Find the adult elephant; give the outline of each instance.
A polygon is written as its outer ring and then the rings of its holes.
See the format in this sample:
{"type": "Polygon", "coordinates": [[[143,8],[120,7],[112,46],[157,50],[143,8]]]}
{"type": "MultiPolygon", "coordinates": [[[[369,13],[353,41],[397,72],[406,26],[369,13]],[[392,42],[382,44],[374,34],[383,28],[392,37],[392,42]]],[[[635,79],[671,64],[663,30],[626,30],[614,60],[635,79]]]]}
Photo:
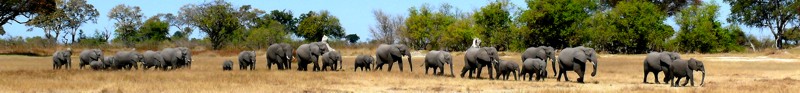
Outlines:
{"type": "Polygon", "coordinates": [[[255,52],[253,51],[241,51],[239,55],[239,62],[240,70],[247,69],[249,68],[249,70],[255,70],[256,56],[255,52]]]}
{"type": "Polygon", "coordinates": [[[545,46],[541,46],[537,47],[530,47],[526,49],[523,53],[521,57],[522,62],[525,62],[526,59],[532,58],[536,58],[541,60],[545,62],[545,64],[548,63],[548,60],[553,60],[549,62],[552,63],[552,68],[554,73],[558,71],[556,70],[555,65],[556,67],[555,58],[555,50],[553,47],[545,46]]]}
{"type": "Polygon", "coordinates": [[[185,67],[183,66],[190,68],[191,68],[192,62],[193,62],[192,58],[192,54],[190,49],[186,47],[179,47],[175,48],[182,52],[186,54],[183,55],[185,59],[182,64],[181,62],[179,65],[182,67],[185,67]]]}
{"type": "Polygon", "coordinates": [[[470,72],[468,77],[472,77],[472,72],[476,72],[478,78],[480,78],[481,72],[482,67],[488,67],[487,69],[490,76],[488,77],[491,79],[495,79],[490,75],[494,75],[493,72],[493,65],[495,65],[500,61],[499,56],[496,49],[493,47],[484,47],[482,48],[469,48],[464,55],[465,59],[464,58],[465,65],[460,76],[463,77],[468,72],[470,72]]]}
{"type": "Polygon", "coordinates": [[[559,56],[558,61],[560,65],[559,66],[559,71],[557,76],[557,80],[560,81],[562,74],[564,77],[565,82],[566,81],[570,81],[569,80],[566,74],[567,71],[573,71],[577,73],[579,77],[577,81],[580,83],[583,83],[585,78],[584,77],[585,67],[587,62],[592,62],[593,67],[594,69],[592,73],[591,72],[591,76],[595,76],[597,71],[597,62],[598,64],[597,57],[598,57],[596,53],[593,48],[580,47],[576,47],[574,48],[569,48],[563,49],[559,56]]]}
{"type": "Polygon", "coordinates": [[[160,66],[163,66],[165,62],[163,57],[159,52],[153,51],[147,50],[149,51],[144,52],[143,64],[142,65],[144,70],[149,69],[153,67],[157,68],[156,69],[160,68],[164,68],[160,66]]]}
{"type": "Polygon", "coordinates": [[[290,64],[293,57],[293,51],[292,47],[288,44],[284,43],[279,43],[281,44],[275,44],[271,45],[268,47],[266,57],[267,63],[266,65],[268,69],[271,69],[272,65],[277,65],[277,68],[280,70],[291,69],[290,64]]]}
{"type": "Polygon", "coordinates": [[[454,75],[453,70],[452,57],[450,53],[445,51],[438,51],[434,50],[436,51],[430,51],[425,57],[425,71],[426,75],[428,73],[428,69],[431,68],[433,69],[433,74],[444,75],[444,70],[445,64],[449,64],[450,68],[451,75],[455,76],[455,73],[454,75]],[[439,73],[435,70],[440,69],[439,73]]]}
{"type": "Polygon", "coordinates": [[[103,59],[103,54],[101,50],[99,49],[90,49],[86,50],[83,50],[80,54],[80,61],[79,65],[80,69],[83,69],[83,67],[90,64],[90,62],[95,61],[100,61],[102,57],[103,59]]]}
{"type": "Polygon", "coordinates": [[[161,68],[165,70],[168,69],[172,69],[181,68],[182,65],[179,64],[186,63],[190,63],[187,61],[191,60],[190,55],[188,51],[182,51],[176,48],[165,48],[160,51],[160,53],[164,59],[164,64],[162,64],[161,68]]]}
{"type": "Polygon", "coordinates": [[[675,77],[674,81],[672,84],[673,88],[679,86],[679,81],[680,83],[681,78],[686,78],[685,82],[680,86],[686,86],[687,83],[691,82],[691,85],[694,86],[694,82],[693,73],[695,71],[701,71],[702,73],[702,77],[700,86],[704,85],[705,72],[703,62],[692,58],[688,60],[680,60],[682,59],[674,60],[673,62],[669,69],[671,74],[675,77]]]}
{"type": "Polygon", "coordinates": [[[68,70],[71,66],[70,67],[71,61],[71,54],[72,50],[69,48],[66,50],[56,51],[53,55],[53,69],[61,69],[62,67],[63,66],[67,68],[68,70]]]}
{"type": "Polygon", "coordinates": [[[117,52],[117,53],[114,57],[114,64],[112,65],[114,69],[124,69],[122,68],[129,70],[132,68],[134,69],[138,69],[138,65],[137,64],[138,62],[142,62],[144,56],[134,51],[119,51],[121,52],[117,52]]]}
{"type": "Polygon", "coordinates": [[[321,56],[322,60],[321,60],[323,64],[321,70],[324,71],[326,70],[326,67],[330,67],[330,70],[335,71],[341,70],[342,68],[342,61],[343,61],[340,53],[336,51],[331,51],[326,53],[325,53],[321,56]],[[337,68],[338,65],[338,70],[337,68]]]}
{"type": "Polygon", "coordinates": [[[388,64],[388,71],[391,71],[392,67],[396,61],[401,72],[403,71],[402,57],[404,56],[408,56],[409,69],[413,72],[413,66],[411,58],[410,50],[405,45],[399,44],[391,44],[393,45],[385,44],[381,44],[376,50],[376,54],[377,62],[375,70],[376,69],[382,69],[384,64],[388,64]]]}
{"type": "Polygon", "coordinates": [[[649,52],[643,63],[644,65],[644,74],[643,83],[648,83],[647,78],[649,73],[653,73],[654,77],[655,83],[659,84],[658,75],[661,72],[665,72],[665,74],[664,81],[668,81],[672,78],[667,78],[669,77],[667,72],[669,71],[668,69],[672,61],[680,59],[680,57],[678,53],[672,52],[651,52],[650,54],[649,52]]]}
{"type": "Polygon", "coordinates": [[[325,53],[329,51],[326,43],[318,42],[312,42],[314,43],[304,44],[299,46],[296,51],[296,55],[298,58],[298,63],[297,63],[299,72],[300,71],[307,71],[308,69],[308,64],[312,63],[316,64],[312,67],[315,69],[320,68],[319,65],[317,65],[319,57],[320,56],[325,53]]]}

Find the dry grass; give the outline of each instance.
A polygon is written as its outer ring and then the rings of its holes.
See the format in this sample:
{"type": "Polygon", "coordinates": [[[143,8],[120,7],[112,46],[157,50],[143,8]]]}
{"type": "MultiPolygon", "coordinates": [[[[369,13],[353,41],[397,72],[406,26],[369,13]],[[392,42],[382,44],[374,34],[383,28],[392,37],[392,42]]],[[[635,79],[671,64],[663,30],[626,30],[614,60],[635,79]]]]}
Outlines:
{"type": "MultiPolygon", "coordinates": [[[[7,55],[0,55],[0,92],[228,92],[235,91],[258,92],[427,92],[437,91],[442,92],[593,92],[725,92],[749,92],[778,93],[795,92],[800,91],[800,73],[799,62],[727,62],[705,61],[708,71],[706,85],[701,87],[670,87],[664,84],[643,84],[642,61],[645,55],[601,55],[599,66],[599,71],[596,77],[588,77],[585,84],[575,83],[576,76],[575,72],[569,72],[569,77],[573,82],[558,82],[552,76],[543,82],[503,80],[469,79],[440,76],[425,75],[421,57],[414,57],[413,72],[408,71],[408,63],[404,64],[406,68],[404,72],[399,72],[396,66],[391,72],[384,71],[368,72],[353,72],[353,63],[354,56],[344,56],[345,71],[327,72],[301,72],[293,70],[286,71],[266,70],[264,56],[258,56],[257,71],[242,71],[237,69],[227,72],[221,70],[222,60],[236,60],[234,55],[221,55],[213,54],[214,50],[195,54],[195,66],[190,69],[182,69],[174,71],[142,70],[124,71],[100,71],[80,70],[77,66],[77,55],[73,57],[72,69],[66,70],[52,70],[51,57],[38,57],[7,55]]],[[[765,54],[685,54],[683,58],[698,58],[702,61],[705,57],[726,56],[734,56],[751,57],[765,54]]],[[[372,54],[372,49],[367,50],[349,49],[337,49],[341,51],[357,51],[342,54],[348,55],[372,54]]],[[[456,55],[454,61],[456,69],[453,70],[458,74],[461,70],[463,63],[462,55],[456,55]]],[[[519,61],[518,53],[506,53],[503,59],[508,60],[519,61]]],[[[482,77],[486,78],[488,74],[484,70],[482,77]]],[[[649,81],[653,83],[651,75],[649,81]]]]}

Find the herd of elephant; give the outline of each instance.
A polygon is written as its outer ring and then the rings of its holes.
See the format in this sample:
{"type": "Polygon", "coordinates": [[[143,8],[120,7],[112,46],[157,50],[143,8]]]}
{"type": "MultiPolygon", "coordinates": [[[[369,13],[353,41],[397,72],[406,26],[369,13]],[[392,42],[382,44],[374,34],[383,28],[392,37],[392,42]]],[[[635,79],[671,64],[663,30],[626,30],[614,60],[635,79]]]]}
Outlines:
{"type": "MultiPolygon", "coordinates": [[[[521,55],[522,66],[511,60],[501,60],[497,50],[493,47],[478,47],[474,45],[465,51],[464,58],[465,63],[460,76],[464,77],[469,72],[468,78],[480,78],[483,68],[486,67],[489,75],[489,79],[503,79],[508,80],[510,76],[525,80],[526,76],[530,82],[535,78],[536,81],[544,80],[548,75],[546,70],[548,61],[552,64],[554,75],[560,82],[562,75],[565,81],[569,81],[566,71],[572,71],[578,74],[577,82],[583,83],[587,63],[591,63],[594,69],[590,76],[595,76],[597,71],[598,56],[594,49],[581,46],[561,49],[557,58],[555,48],[544,46],[527,48],[521,55]]],[[[186,67],[191,67],[192,62],[191,53],[188,48],[180,47],[176,48],[166,48],[159,51],[147,51],[142,54],[132,51],[118,51],[115,56],[103,58],[102,50],[96,49],[83,50],[80,55],[80,69],[87,65],[95,70],[116,69],[137,69],[140,62],[145,70],[153,67],[165,70],[186,67]]],[[[340,53],[332,49],[325,42],[314,42],[300,45],[295,51],[289,44],[282,43],[270,45],[266,52],[266,68],[271,69],[272,65],[276,65],[279,70],[290,70],[293,58],[297,57],[297,71],[308,71],[308,65],[313,64],[312,71],[342,70],[342,58],[340,53]]],[[[687,60],[681,59],[679,53],[669,52],[653,52],[648,54],[644,61],[644,83],[648,83],[646,78],[651,71],[657,79],[659,71],[665,73],[664,81],[673,84],[670,86],[679,86],[678,82],[683,78],[686,78],[682,86],[691,81],[694,87],[693,71],[703,71],[702,86],[705,75],[705,70],[702,62],[693,58],[687,60]]],[[[410,50],[403,44],[380,44],[376,50],[374,57],[369,55],[357,55],[354,64],[354,71],[360,70],[383,70],[383,65],[388,65],[388,71],[392,70],[392,65],[396,62],[401,72],[403,71],[403,56],[407,57],[408,65],[412,65],[410,50]]],[[[450,66],[450,72],[454,76],[453,69],[452,56],[449,52],[433,50],[427,53],[424,60],[425,74],[427,74],[429,69],[433,69],[433,74],[444,75],[444,68],[446,64],[450,66]]],[[[256,51],[242,51],[238,57],[240,70],[254,70],[256,61],[256,51]]],[[[69,69],[71,49],[55,52],[53,59],[54,69],[60,69],[62,65],[69,69]]],[[[223,70],[232,70],[233,60],[224,60],[222,66],[223,70]]],[[[413,71],[413,66],[409,66],[409,70],[413,71]]],[[[656,79],[655,83],[661,83],[656,79]]]]}

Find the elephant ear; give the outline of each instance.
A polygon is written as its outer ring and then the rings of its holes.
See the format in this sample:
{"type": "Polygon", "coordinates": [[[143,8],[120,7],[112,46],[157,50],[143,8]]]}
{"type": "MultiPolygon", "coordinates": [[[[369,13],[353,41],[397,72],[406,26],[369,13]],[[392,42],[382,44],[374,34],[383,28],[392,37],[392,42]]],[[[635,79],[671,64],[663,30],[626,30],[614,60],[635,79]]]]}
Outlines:
{"type": "Polygon", "coordinates": [[[400,48],[402,48],[397,46],[392,45],[389,51],[390,52],[392,56],[402,57],[403,53],[402,53],[400,48]]]}
{"type": "Polygon", "coordinates": [[[582,51],[575,51],[574,57],[575,55],[575,60],[577,60],[581,62],[585,62],[584,63],[588,61],[586,60],[590,57],[588,57],[589,55],[582,51]]]}
{"type": "Polygon", "coordinates": [[[482,49],[478,49],[480,50],[476,53],[479,53],[476,55],[478,59],[486,61],[489,60],[487,61],[491,61],[491,55],[489,55],[488,51],[484,48],[480,48],[482,49]]]}

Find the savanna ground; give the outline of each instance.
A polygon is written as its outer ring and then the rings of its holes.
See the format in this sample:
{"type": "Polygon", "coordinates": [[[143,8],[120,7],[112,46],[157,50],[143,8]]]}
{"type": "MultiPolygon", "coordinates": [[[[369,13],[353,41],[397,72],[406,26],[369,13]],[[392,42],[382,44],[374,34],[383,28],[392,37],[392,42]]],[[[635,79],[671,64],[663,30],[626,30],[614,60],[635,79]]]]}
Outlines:
{"type": "MultiPolygon", "coordinates": [[[[700,72],[695,72],[696,77],[695,87],[670,87],[665,84],[648,84],[642,83],[643,74],[642,61],[646,55],[622,55],[600,54],[597,76],[591,78],[587,72],[587,83],[582,84],[574,82],[578,76],[573,72],[567,72],[571,82],[556,81],[549,63],[547,69],[550,76],[544,81],[517,81],[512,78],[507,80],[469,79],[458,77],[451,77],[449,71],[445,70],[447,76],[436,76],[424,74],[423,60],[422,53],[417,53],[413,60],[413,72],[408,69],[409,64],[404,64],[404,71],[400,72],[396,64],[391,72],[383,71],[353,72],[353,61],[357,54],[375,53],[371,51],[354,50],[358,52],[344,52],[344,71],[314,72],[303,72],[294,70],[298,67],[293,63],[292,70],[280,71],[274,67],[270,70],[266,69],[264,52],[260,52],[256,71],[245,71],[237,69],[236,55],[229,55],[221,56],[212,52],[196,53],[194,57],[195,63],[191,69],[182,69],[171,71],[150,70],[94,71],[86,69],[78,69],[78,55],[74,52],[72,68],[67,70],[52,70],[52,59],[48,56],[44,57],[13,55],[0,55],[0,92],[229,92],[233,91],[256,92],[613,92],[725,92],[749,92],[778,93],[795,92],[800,91],[800,63],[798,55],[790,53],[743,53],[721,54],[683,54],[682,58],[696,58],[704,61],[707,69],[707,75],[705,85],[701,87],[696,87],[700,82],[700,72]],[[234,60],[235,65],[233,71],[221,71],[222,60],[234,60]]],[[[463,63],[463,54],[454,52],[455,73],[460,74],[463,63]]],[[[501,53],[502,59],[521,62],[517,53],[501,53]]],[[[648,76],[648,81],[653,83],[653,76],[648,76]]],[[[482,78],[487,78],[487,72],[483,71],[482,78]]],[[[106,56],[113,54],[106,52],[106,56]]],[[[591,70],[591,65],[586,67],[591,70]]]]}

